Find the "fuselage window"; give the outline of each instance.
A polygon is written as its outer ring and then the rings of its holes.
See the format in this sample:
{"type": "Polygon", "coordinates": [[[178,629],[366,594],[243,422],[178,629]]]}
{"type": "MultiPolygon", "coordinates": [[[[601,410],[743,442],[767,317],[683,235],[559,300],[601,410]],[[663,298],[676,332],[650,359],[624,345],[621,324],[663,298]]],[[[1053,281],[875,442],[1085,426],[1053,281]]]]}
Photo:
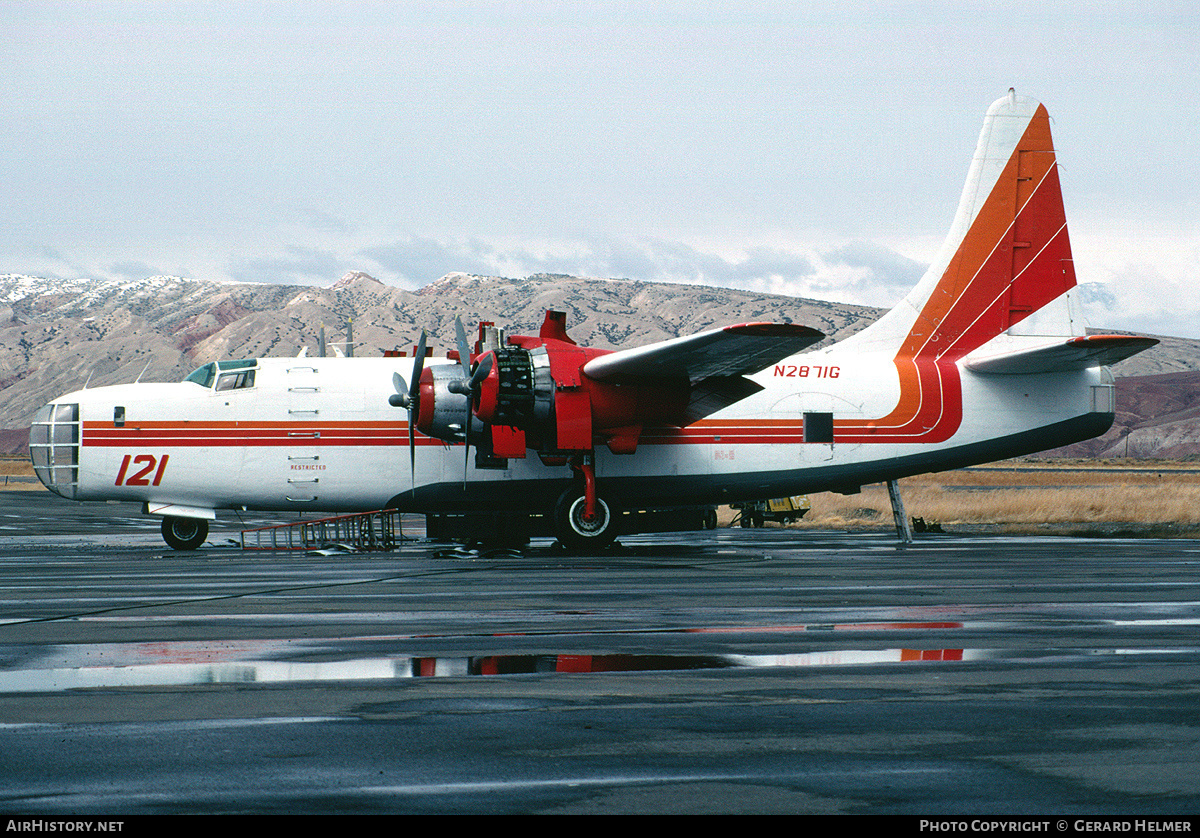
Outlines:
{"type": "Polygon", "coordinates": [[[254,386],[255,376],[255,370],[252,369],[238,372],[226,373],[221,374],[217,380],[216,391],[224,391],[249,388],[254,386]]]}

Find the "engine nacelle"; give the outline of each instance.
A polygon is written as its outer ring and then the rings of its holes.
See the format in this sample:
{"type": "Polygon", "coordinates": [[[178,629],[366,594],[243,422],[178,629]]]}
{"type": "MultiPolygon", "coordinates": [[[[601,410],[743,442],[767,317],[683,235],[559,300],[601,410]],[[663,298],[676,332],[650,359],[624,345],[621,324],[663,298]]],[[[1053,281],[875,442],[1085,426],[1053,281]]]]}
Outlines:
{"type": "Polygon", "coordinates": [[[453,443],[463,441],[470,426],[472,444],[492,442],[484,447],[499,457],[523,457],[528,448],[547,454],[591,451],[598,438],[615,453],[633,453],[644,425],[651,423],[682,425],[691,390],[685,377],[649,382],[594,381],[582,372],[586,362],[609,351],[580,347],[568,337],[563,326],[565,314],[550,311],[538,337],[513,336],[501,345],[499,339],[474,359],[474,373],[468,382],[462,366],[446,364],[425,367],[420,374],[417,428],[425,435],[453,443]]]}
{"type": "Polygon", "coordinates": [[[450,390],[451,383],[460,381],[462,377],[461,370],[458,365],[446,365],[426,366],[421,372],[418,416],[415,425],[425,435],[449,442],[461,442],[465,438],[469,405],[469,397],[450,390]]]}
{"type": "Polygon", "coordinates": [[[490,425],[515,429],[523,434],[528,447],[546,451],[586,451],[592,448],[594,435],[605,439],[616,453],[632,453],[642,426],[649,421],[675,423],[688,403],[687,384],[625,384],[593,381],[582,374],[583,363],[604,351],[588,350],[555,339],[532,347],[511,346],[495,350],[492,369],[480,385],[478,397],[474,404],[475,416],[490,425]]]}

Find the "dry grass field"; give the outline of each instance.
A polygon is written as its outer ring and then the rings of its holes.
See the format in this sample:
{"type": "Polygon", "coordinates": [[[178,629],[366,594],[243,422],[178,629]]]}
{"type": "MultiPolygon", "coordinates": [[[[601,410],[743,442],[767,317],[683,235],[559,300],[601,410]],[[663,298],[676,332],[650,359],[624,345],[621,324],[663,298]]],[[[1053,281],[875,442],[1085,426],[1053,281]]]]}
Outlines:
{"type": "MultiPolygon", "coordinates": [[[[1149,535],[1158,536],[1200,536],[1200,467],[1195,463],[1131,461],[1044,461],[1002,463],[986,467],[910,477],[899,482],[908,516],[939,524],[947,532],[982,532],[1149,535]]],[[[865,486],[861,494],[848,496],[826,493],[809,496],[813,508],[797,527],[846,529],[892,527],[891,507],[885,485],[865,486]]]]}
{"type": "Polygon", "coordinates": [[[9,455],[0,455],[0,475],[26,475],[33,476],[33,471],[32,464],[27,456],[9,455]]]}
{"type": "Polygon", "coordinates": [[[27,456],[6,455],[0,455],[0,490],[14,490],[31,489],[44,490],[41,484],[35,480],[31,483],[23,479],[19,482],[10,482],[9,478],[34,478],[34,473],[32,465],[27,456]]]}

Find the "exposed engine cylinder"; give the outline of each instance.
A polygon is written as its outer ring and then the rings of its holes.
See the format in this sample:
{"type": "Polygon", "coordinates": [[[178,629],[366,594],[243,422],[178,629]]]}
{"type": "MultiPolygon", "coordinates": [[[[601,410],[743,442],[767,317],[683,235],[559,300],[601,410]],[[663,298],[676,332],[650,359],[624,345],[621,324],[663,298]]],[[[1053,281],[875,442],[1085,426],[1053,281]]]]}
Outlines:
{"type": "Polygon", "coordinates": [[[544,346],[528,350],[523,348],[509,347],[494,350],[495,361],[492,371],[482,383],[476,415],[488,424],[505,425],[525,430],[548,426],[552,419],[554,399],[554,383],[551,377],[548,352],[544,346]]]}

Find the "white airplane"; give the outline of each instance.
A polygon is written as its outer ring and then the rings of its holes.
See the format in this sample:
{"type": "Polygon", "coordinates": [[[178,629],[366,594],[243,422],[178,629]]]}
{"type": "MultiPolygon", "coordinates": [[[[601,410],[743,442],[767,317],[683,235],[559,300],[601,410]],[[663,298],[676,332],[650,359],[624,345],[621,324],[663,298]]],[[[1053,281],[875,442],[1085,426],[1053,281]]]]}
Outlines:
{"type": "Polygon", "coordinates": [[[630,511],[719,504],[832,490],[852,493],[860,486],[1026,454],[1090,438],[1110,428],[1114,413],[1113,378],[1105,367],[1157,343],[1145,337],[1086,333],[1070,306],[1075,277],[1047,111],[1041,104],[1011,92],[989,108],[951,232],[927,273],[900,304],[862,332],[826,348],[811,349],[824,335],[801,325],[750,323],[616,352],[580,347],[567,336],[563,314],[549,311],[538,336],[511,336],[485,323],[472,350],[459,323],[457,352],[427,360],[423,333],[413,362],[393,358],[264,358],[208,363],[178,383],[146,383],[86,388],[61,397],[39,411],[31,427],[31,454],[38,476],[50,490],[72,500],[142,501],[146,513],[163,516],[163,536],[177,550],[201,545],[217,509],[367,511],[388,508],[428,513],[551,514],[557,538],[572,548],[603,546],[618,534],[630,511]]]}

